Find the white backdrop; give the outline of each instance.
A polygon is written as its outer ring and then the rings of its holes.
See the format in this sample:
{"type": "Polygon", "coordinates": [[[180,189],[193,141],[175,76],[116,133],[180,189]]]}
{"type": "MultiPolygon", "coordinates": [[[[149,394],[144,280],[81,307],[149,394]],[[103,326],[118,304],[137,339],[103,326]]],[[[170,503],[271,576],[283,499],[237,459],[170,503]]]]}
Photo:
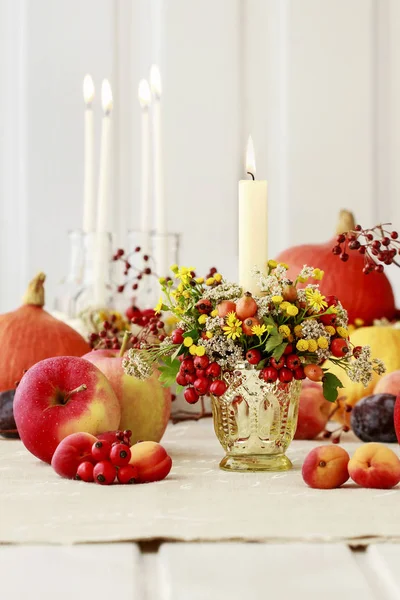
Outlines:
{"type": "MultiPolygon", "coordinates": [[[[28,279],[40,268],[48,273],[49,304],[57,282],[67,269],[68,254],[67,231],[81,226],[83,175],[83,116],[82,79],[86,72],[91,72],[97,88],[97,137],[99,141],[101,78],[109,77],[115,97],[113,155],[113,230],[118,244],[123,244],[126,230],[139,226],[140,120],[136,86],[154,61],[160,63],[165,91],[163,96],[166,187],[169,230],[184,234],[180,260],[204,270],[215,263],[230,278],[236,275],[237,182],[242,176],[246,136],[251,133],[255,143],[258,177],[269,179],[270,255],[296,242],[326,240],[333,233],[337,211],[342,207],[353,209],[362,224],[391,220],[400,228],[400,171],[397,164],[400,148],[400,2],[391,0],[262,0],[0,0],[0,311],[16,306],[28,279]]],[[[400,292],[400,275],[392,271],[396,287],[400,292]]]]}

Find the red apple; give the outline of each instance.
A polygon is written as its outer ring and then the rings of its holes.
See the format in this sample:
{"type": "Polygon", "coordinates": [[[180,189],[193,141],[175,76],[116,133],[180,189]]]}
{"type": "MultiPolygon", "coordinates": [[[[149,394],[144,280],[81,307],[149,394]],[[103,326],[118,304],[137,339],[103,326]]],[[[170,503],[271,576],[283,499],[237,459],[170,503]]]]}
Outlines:
{"type": "Polygon", "coordinates": [[[399,393],[396,399],[394,411],[394,425],[397,438],[397,439],[400,445],[400,393],[399,393]]]}
{"type": "Polygon", "coordinates": [[[97,441],[96,437],[90,434],[82,432],[70,434],[60,442],[55,451],[52,458],[51,464],[57,474],[63,477],[72,479],[76,476],[79,465],[83,462],[88,461],[94,464],[96,462],[93,458],[91,452],[93,444],[97,441]]]}
{"type": "Polygon", "coordinates": [[[119,425],[121,412],[118,400],[109,382],[99,369],[82,358],[74,357],[56,357],[43,360],[31,367],[23,377],[17,388],[14,399],[14,415],[20,437],[27,449],[41,460],[50,463],[58,444],[71,433],[86,432],[94,435],[109,430],[116,429],[119,425]]]}
{"type": "Polygon", "coordinates": [[[314,439],[320,432],[324,430],[333,406],[323,397],[322,385],[307,381],[303,381],[299,404],[299,409],[297,429],[295,435],[295,439],[314,439]]]}
{"type": "Polygon", "coordinates": [[[119,425],[120,430],[132,430],[131,442],[134,443],[141,440],[159,441],[164,433],[170,417],[171,401],[171,393],[168,388],[164,388],[158,380],[158,375],[154,374],[149,380],[142,381],[125,374],[122,365],[122,360],[118,350],[98,350],[85,354],[83,358],[95,364],[106,376],[110,382],[120,403],[121,409],[121,421],[119,425]]]}

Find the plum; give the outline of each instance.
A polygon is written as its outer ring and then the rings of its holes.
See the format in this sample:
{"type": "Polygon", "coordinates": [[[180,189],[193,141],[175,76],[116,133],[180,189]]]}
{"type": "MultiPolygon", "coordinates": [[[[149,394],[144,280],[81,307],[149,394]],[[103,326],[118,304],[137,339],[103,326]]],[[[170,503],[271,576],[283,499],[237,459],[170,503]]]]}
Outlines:
{"type": "Polygon", "coordinates": [[[380,442],[393,443],[397,441],[394,424],[394,407],[396,399],[395,395],[383,393],[371,395],[364,398],[354,406],[351,415],[351,427],[356,436],[364,442],[380,442]]]}

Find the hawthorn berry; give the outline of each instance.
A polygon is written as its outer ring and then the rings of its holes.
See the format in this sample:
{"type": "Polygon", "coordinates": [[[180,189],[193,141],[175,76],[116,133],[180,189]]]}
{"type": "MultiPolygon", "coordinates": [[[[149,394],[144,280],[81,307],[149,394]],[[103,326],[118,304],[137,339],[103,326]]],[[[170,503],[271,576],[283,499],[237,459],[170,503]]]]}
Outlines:
{"type": "Polygon", "coordinates": [[[199,396],[195,389],[193,387],[189,387],[185,389],[184,393],[184,397],[186,401],[190,404],[194,404],[199,400],[199,396]]]}
{"type": "Polygon", "coordinates": [[[291,354],[286,357],[286,366],[291,370],[297,369],[297,368],[301,366],[301,362],[299,356],[296,354],[291,354]]]}
{"type": "Polygon", "coordinates": [[[212,382],[210,386],[210,393],[215,396],[218,397],[222,396],[226,391],[227,387],[227,385],[224,381],[220,380],[215,380],[217,381],[212,382]]]}
{"type": "Polygon", "coordinates": [[[265,382],[270,383],[271,383],[275,382],[278,378],[278,370],[272,366],[270,366],[262,369],[260,373],[265,382]]]}
{"type": "Polygon", "coordinates": [[[219,364],[217,362],[213,362],[211,363],[210,363],[206,370],[206,376],[208,377],[215,378],[219,376],[221,372],[221,368],[219,364]]]}
{"type": "Polygon", "coordinates": [[[291,370],[287,367],[283,367],[278,371],[278,375],[279,379],[282,383],[287,383],[291,382],[293,378],[293,374],[291,370]]]}
{"type": "Polygon", "coordinates": [[[255,365],[259,363],[261,359],[261,352],[257,349],[249,349],[246,354],[246,358],[249,363],[253,365],[255,365]]]}
{"type": "Polygon", "coordinates": [[[277,361],[273,356],[270,360],[270,366],[274,367],[275,369],[279,370],[284,367],[285,361],[284,357],[283,356],[277,361]]]}
{"type": "Polygon", "coordinates": [[[209,360],[207,356],[205,355],[201,356],[196,356],[194,359],[194,367],[197,369],[203,369],[203,370],[207,368],[209,364],[209,360]]]}

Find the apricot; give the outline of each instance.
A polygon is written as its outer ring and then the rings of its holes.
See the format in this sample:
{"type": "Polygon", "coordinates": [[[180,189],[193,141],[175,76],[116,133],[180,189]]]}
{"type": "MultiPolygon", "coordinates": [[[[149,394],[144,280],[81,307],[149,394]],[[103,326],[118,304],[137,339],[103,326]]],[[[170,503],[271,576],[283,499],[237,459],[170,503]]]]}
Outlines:
{"type": "Polygon", "coordinates": [[[218,316],[222,318],[227,317],[228,313],[232,312],[235,313],[236,311],[236,304],[232,301],[226,300],[221,302],[221,303],[217,305],[218,316]]]}
{"type": "Polygon", "coordinates": [[[253,317],[256,313],[258,309],[256,302],[252,296],[250,292],[246,292],[242,298],[240,298],[236,304],[236,313],[240,320],[244,320],[253,317]]]}
{"type": "Polygon", "coordinates": [[[348,468],[350,476],[354,482],[361,486],[366,488],[387,489],[394,487],[400,482],[400,461],[396,454],[389,448],[381,443],[371,442],[362,445],[357,449],[349,463],[348,468]]]}
{"type": "Polygon", "coordinates": [[[320,489],[330,489],[337,488],[344,484],[349,478],[348,465],[350,459],[348,454],[343,448],[333,445],[325,445],[313,449],[307,456],[303,464],[302,471],[303,480],[309,487],[320,489]]]}
{"type": "Polygon", "coordinates": [[[131,455],[130,464],[137,468],[137,483],[144,483],[158,481],[164,479],[170,472],[172,465],[172,460],[163,447],[156,442],[150,441],[144,441],[136,444],[131,447],[131,455]]]}

